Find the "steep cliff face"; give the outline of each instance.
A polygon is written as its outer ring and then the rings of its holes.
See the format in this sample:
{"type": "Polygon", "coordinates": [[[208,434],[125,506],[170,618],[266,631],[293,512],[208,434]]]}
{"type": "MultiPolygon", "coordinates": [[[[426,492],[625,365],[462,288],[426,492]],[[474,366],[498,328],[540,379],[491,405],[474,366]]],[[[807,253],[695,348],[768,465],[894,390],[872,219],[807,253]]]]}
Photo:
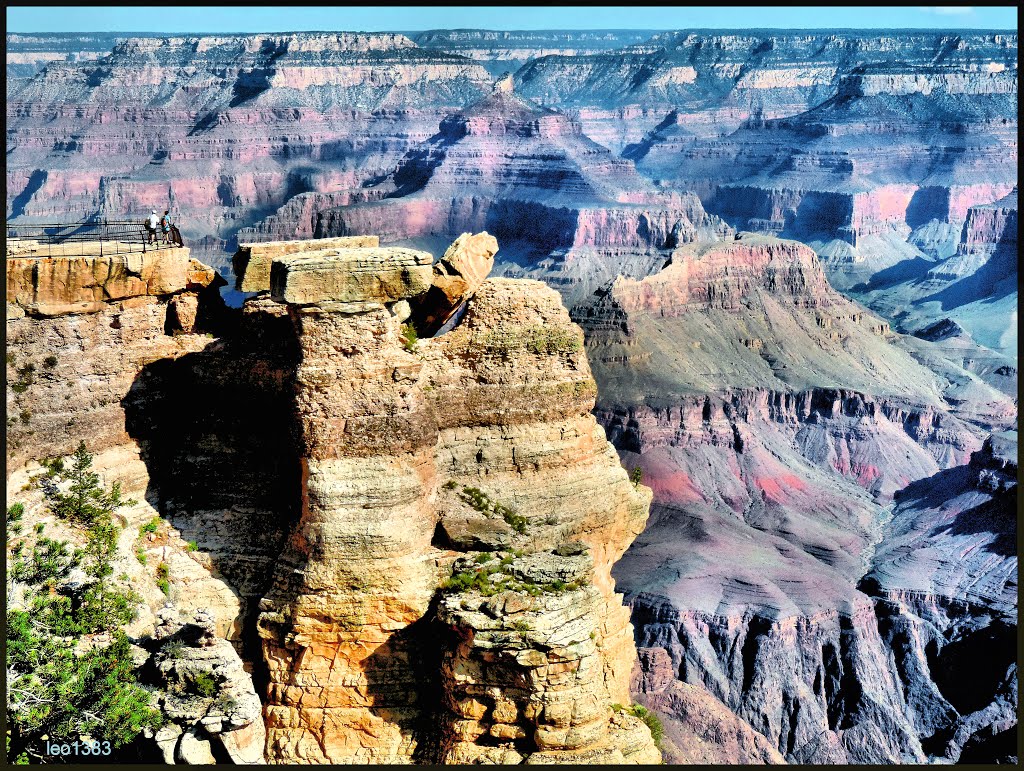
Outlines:
{"type": "Polygon", "coordinates": [[[972,762],[1013,762],[1016,752],[1013,743],[1017,725],[1016,594],[1017,431],[992,434],[967,466],[947,470],[902,490],[877,547],[872,569],[861,583],[866,591],[878,598],[879,628],[896,659],[929,752],[939,757],[972,762]],[[929,673],[935,684],[922,687],[920,673],[929,673]]]}
{"type": "MultiPolygon", "coordinates": [[[[209,582],[236,594],[235,602],[208,607],[199,627],[235,642],[264,698],[263,725],[254,726],[242,712],[220,715],[168,696],[164,705],[174,724],[153,739],[167,758],[208,763],[218,735],[231,757],[245,761],[266,732],[265,759],[294,762],[519,762],[656,762],[661,757],[642,719],[611,707],[629,703],[629,678],[636,657],[629,617],[609,573],[645,523],[651,493],[630,483],[591,413],[595,391],[579,333],[556,293],[539,283],[497,279],[479,282],[457,327],[439,337],[412,343],[400,325],[437,279],[429,253],[312,241],[273,260],[269,290],[249,300],[238,315],[217,318],[219,337],[164,335],[173,347],[153,345],[154,331],[143,325],[168,296],[145,296],[149,316],[129,317],[121,301],[40,318],[39,307],[56,313],[37,280],[27,315],[7,321],[18,357],[59,319],[65,337],[87,322],[94,338],[114,313],[139,322],[148,347],[111,360],[112,341],[84,339],[81,361],[119,369],[108,387],[119,399],[97,412],[73,394],[64,410],[96,414],[93,437],[104,470],[133,452],[140,476],[132,483],[172,526],[175,539],[194,540],[209,582]]],[[[234,650],[209,641],[187,661],[172,662],[154,647],[161,682],[169,686],[220,655],[225,673],[239,668],[234,650]]],[[[210,589],[194,577],[191,596],[160,617],[158,638],[169,637],[210,601],[210,589]]],[[[62,268],[89,278],[116,296],[109,260],[79,258],[62,268]]],[[[67,452],[59,431],[48,431],[24,458],[67,452]]],[[[183,577],[164,548],[176,597],[183,577]]],[[[50,292],[77,295],[82,286],[54,285],[50,292]]],[[[12,394],[46,395],[32,382],[12,394]]],[[[249,249],[245,266],[255,269],[261,254],[249,249]]],[[[78,373],[58,372],[53,391],[78,373]]],[[[8,299],[25,303],[17,281],[8,299]]]]}
{"type": "MultiPolygon", "coordinates": [[[[664,680],[668,667],[680,683],[700,687],[768,740],[770,747],[791,762],[920,762],[934,750],[920,742],[931,734],[904,695],[934,688],[926,668],[911,676],[893,667],[887,630],[878,626],[873,599],[859,587],[890,514],[883,505],[908,484],[964,463],[982,445],[986,428],[1014,423],[1015,404],[974,377],[972,382],[987,393],[986,418],[948,398],[968,374],[949,362],[936,370],[923,367],[881,320],[833,291],[813,251],[801,244],[745,234],[735,241],[679,248],[663,272],[642,280],[620,279],[572,312],[584,329],[600,395],[596,413],[627,468],[638,467],[654,492],[651,521],[614,571],[632,607],[645,671],[639,682],[650,704],[678,710],[674,725],[681,742],[666,757],[682,761],[701,748],[686,740],[684,716],[699,708],[685,690],[664,680]]],[[[764,749],[738,733],[735,744],[719,742],[713,751],[765,758],[764,749]]],[[[995,688],[986,690],[986,705],[1000,701],[995,688]]]]}
{"type": "MultiPolygon", "coordinates": [[[[302,356],[296,378],[298,415],[302,416],[302,514],[275,569],[274,584],[262,601],[259,628],[269,669],[267,758],[306,762],[432,760],[459,762],[541,757],[565,763],[591,756],[636,762],[658,757],[643,724],[613,713],[610,704],[628,700],[628,677],[634,656],[627,612],[614,593],[609,567],[642,528],[647,497],[629,484],[589,412],[594,392],[579,337],[555,293],[539,284],[493,280],[481,285],[457,329],[408,351],[400,338],[400,305],[430,278],[430,264],[410,256],[408,280],[399,291],[324,290],[322,284],[297,284],[308,269],[345,270],[327,250],[275,264],[272,291],[288,304],[302,356]],[[585,565],[573,567],[571,558],[537,553],[575,537],[585,565]],[[459,557],[458,551],[481,551],[506,564],[506,576],[482,569],[486,561],[459,557]],[[437,589],[453,569],[458,576],[484,576],[471,585],[450,580],[435,609],[437,589]]],[[[368,260],[396,259],[403,251],[363,250],[368,260]]]]}
{"type": "Polygon", "coordinates": [[[130,444],[120,403],[143,367],[156,359],[174,359],[209,342],[195,330],[209,328],[210,312],[197,321],[200,294],[211,304],[209,285],[214,284],[214,273],[190,257],[188,249],[171,249],[104,257],[88,256],[88,244],[80,257],[55,258],[38,255],[35,242],[7,242],[7,354],[8,471],[46,455],[71,454],[80,438],[88,436],[96,451],[130,444]]]}

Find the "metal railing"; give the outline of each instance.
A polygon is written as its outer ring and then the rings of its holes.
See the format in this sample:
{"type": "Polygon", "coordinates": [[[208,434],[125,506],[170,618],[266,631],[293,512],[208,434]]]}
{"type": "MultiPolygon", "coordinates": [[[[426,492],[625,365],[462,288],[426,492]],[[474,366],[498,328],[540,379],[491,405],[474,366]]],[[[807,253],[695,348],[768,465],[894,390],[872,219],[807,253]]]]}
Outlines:
{"type": "Polygon", "coordinates": [[[155,236],[155,243],[150,243],[150,234],[144,222],[136,221],[111,221],[106,220],[72,223],[6,223],[6,253],[8,257],[39,257],[107,256],[167,249],[184,246],[176,227],[172,227],[170,243],[165,243],[165,235],[159,229],[155,236]]]}

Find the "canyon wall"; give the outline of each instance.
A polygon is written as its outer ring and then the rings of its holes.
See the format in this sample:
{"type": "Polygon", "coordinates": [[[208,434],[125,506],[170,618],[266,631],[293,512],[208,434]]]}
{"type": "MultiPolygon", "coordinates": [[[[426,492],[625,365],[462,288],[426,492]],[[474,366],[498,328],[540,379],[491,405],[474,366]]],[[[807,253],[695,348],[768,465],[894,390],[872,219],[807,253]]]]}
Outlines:
{"type": "MultiPolygon", "coordinates": [[[[937,372],[921,365],[885,322],[833,290],[812,250],[795,242],[745,234],[733,241],[679,248],[662,272],[640,280],[620,278],[572,311],[583,328],[600,392],[596,412],[627,469],[637,467],[654,492],[651,521],[614,571],[633,609],[642,668],[637,684],[642,702],[668,712],[669,734],[678,738],[669,760],[693,751],[693,714],[730,711],[767,740],[767,745],[734,727],[731,740],[706,750],[719,756],[815,763],[920,762],[937,751],[931,736],[957,730],[959,717],[927,701],[941,675],[927,665],[905,670],[893,665],[893,628],[913,622],[915,611],[895,610],[884,625],[877,619],[879,596],[862,580],[887,537],[893,498],[914,482],[953,472],[981,447],[990,431],[1015,424],[1014,403],[972,378],[987,395],[985,417],[946,397],[966,373],[953,367],[937,372]]],[[[998,682],[978,696],[992,721],[977,716],[970,725],[1006,727],[998,682]]],[[[963,729],[943,753],[956,758],[965,740],[963,729]]],[[[976,581],[976,568],[961,566],[963,581],[976,581]]],[[[976,626],[983,612],[967,612],[976,626]]]]}
{"type": "MultiPolygon", "coordinates": [[[[104,478],[121,478],[150,514],[159,511],[174,604],[143,618],[134,634],[158,640],[212,634],[235,643],[215,655],[245,662],[249,675],[228,661],[235,687],[250,682],[263,701],[263,724],[241,721],[222,730],[246,730],[223,741],[235,760],[253,757],[253,742],[267,741],[255,757],[274,762],[656,762],[661,758],[646,724],[628,709],[630,677],[636,657],[629,617],[611,578],[611,567],[645,525],[651,493],[631,483],[590,412],[596,395],[581,339],[556,293],[537,282],[494,279],[479,283],[457,327],[438,338],[411,343],[401,325],[435,278],[430,253],[317,241],[290,245],[271,265],[269,286],[234,313],[220,307],[215,293],[198,296],[197,328],[177,329],[189,279],[212,281],[180,248],[156,251],[164,259],[140,267],[96,257],[37,260],[32,269],[16,270],[28,257],[9,258],[9,364],[26,382],[8,393],[9,402],[28,397],[39,412],[8,451],[8,479],[22,479],[36,460],[73,449],[81,422],[104,478]],[[39,362],[41,335],[59,363],[76,350],[75,369],[39,362]],[[73,381],[103,383],[103,403],[69,388],[73,381]],[[202,575],[179,564],[195,551],[202,575]],[[77,278],[72,285],[49,279],[53,274],[77,278]],[[18,371],[22,357],[37,367],[18,371]]],[[[192,726],[185,707],[169,696],[163,703],[177,726],[153,737],[164,757],[200,763],[219,758],[213,723],[192,726]]],[[[160,682],[169,688],[192,663],[171,664],[154,642],[160,682]]],[[[251,247],[246,266],[257,269],[251,247]]]]}

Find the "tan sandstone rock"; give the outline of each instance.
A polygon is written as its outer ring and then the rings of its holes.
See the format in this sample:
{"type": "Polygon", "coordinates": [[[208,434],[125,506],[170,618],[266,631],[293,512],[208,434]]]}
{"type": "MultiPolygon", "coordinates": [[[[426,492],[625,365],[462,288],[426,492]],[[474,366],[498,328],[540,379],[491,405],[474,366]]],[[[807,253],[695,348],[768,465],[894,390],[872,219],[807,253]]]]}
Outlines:
{"type": "Polygon", "coordinates": [[[297,304],[312,304],[325,302],[356,303],[360,302],[389,303],[418,295],[426,291],[430,285],[432,256],[426,252],[400,248],[342,248],[313,251],[274,260],[271,269],[271,295],[276,301],[297,304]]]}
{"type": "Polygon", "coordinates": [[[241,244],[233,259],[233,267],[236,277],[236,287],[239,291],[248,292],[266,291],[270,289],[271,262],[291,254],[316,250],[357,247],[379,247],[379,236],[351,236],[310,240],[276,241],[246,244],[241,244]]]}
{"type": "Polygon", "coordinates": [[[426,334],[431,334],[444,325],[466,300],[474,294],[490,273],[498,247],[496,239],[487,232],[477,234],[463,233],[452,243],[443,256],[433,267],[433,280],[430,290],[418,300],[413,318],[414,324],[426,334]]]}
{"type": "Polygon", "coordinates": [[[479,285],[462,322],[447,335],[410,344],[402,338],[400,317],[380,304],[397,294],[376,288],[349,293],[353,274],[387,276],[396,264],[394,249],[354,249],[334,260],[315,252],[275,262],[272,296],[293,303],[289,315],[300,351],[294,398],[302,430],[302,513],[274,571],[274,585],[261,602],[258,626],[270,677],[266,709],[268,762],[315,763],[475,762],[517,763],[536,754],[545,762],[647,762],[660,757],[645,725],[615,718],[610,704],[629,702],[629,677],[635,657],[628,611],[614,591],[610,567],[644,526],[651,491],[633,486],[591,414],[595,393],[579,330],[571,321],[557,294],[539,282],[487,280],[479,285]],[[504,534],[486,547],[524,552],[505,569],[508,581],[556,587],[537,596],[515,587],[494,595],[444,593],[437,616],[450,631],[439,636],[431,604],[450,573],[479,563],[453,553],[448,539],[476,517],[457,549],[504,534]],[[440,645],[444,652],[440,673],[428,653],[440,645]],[[423,734],[423,725],[437,726],[437,735],[423,734]],[[442,705],[428,698],[440,688],[442,705]],[[541,752],[524,752],[524,741],[541,752]]]}

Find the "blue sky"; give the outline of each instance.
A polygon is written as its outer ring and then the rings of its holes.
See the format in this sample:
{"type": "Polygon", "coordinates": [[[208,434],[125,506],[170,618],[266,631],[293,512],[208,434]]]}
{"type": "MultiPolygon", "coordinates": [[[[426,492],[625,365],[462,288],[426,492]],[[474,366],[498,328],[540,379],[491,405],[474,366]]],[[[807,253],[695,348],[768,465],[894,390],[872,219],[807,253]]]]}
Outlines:
{"type": "Polygon", "coordinates": [[[157,31],[167,33],[198,32],[276,32],[322,30],[345,31],[416,30],[442,28],[529,29],[646,29],[659,30],[696,28],[808,28],[819,29],[868,28],[1017,29],[1017,13],[1014,7],[777,7],[575,7],[569,6],[505,7],[378,7],[230,6],[196,7],[143,4],[119,7],[7,7],[7,32],[48,32],[157,31]]]}

